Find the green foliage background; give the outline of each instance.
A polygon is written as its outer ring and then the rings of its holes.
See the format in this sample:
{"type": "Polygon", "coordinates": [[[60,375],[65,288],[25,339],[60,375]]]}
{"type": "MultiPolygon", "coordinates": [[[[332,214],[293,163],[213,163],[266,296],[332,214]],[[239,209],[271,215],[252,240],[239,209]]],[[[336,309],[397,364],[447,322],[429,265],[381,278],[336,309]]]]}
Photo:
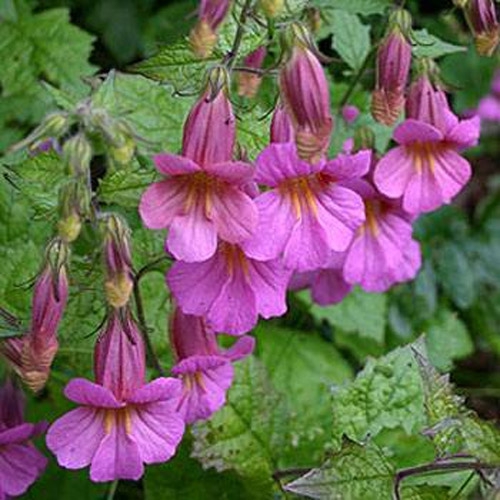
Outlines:
{"type": "MultiPolygon", "coordinates": [[[[500,386],[500,182],[495,168],[499,159],[498,130],[493,130],[470,155],[475,168],[474,181],[454,205],[419,219],[415,229],[424,253],[424,265],[415,282],[398,286],[384,295],[371,295],[356,289],[341,305],[322,308],[312,303],[306,291],[289,295],[290,313],[278,320],[260,323],[254,333],[259,343],[254,357],[239,364],[228,404],[210,420],[192,427],[177,456],[165,465],[150,467],[141,483],[119,482],[114,498],[139,499],[274,499],[294,498],[391,499],[397,472],[460,454],[454,463],[480,461],[489,473],[500,465],[500,432],[489,420],[498,418],[500,386]],[[468,408],[459,395],[468,396],[468,408]],[[444,372],[451,372],[452,387],[444,372]]],[[[63,161],[55,152],[33,156],[9,152],[8,147],[28,134],[47,113],[60,109],[73,110],[83,101],[127,122],[137,135],[137,155],[126,165],[106,164],[105,148],[93,168],[105,163],[105,175],[96,175],[96,195],[102,207],[125,214],[132,229],[134,264],[137,270],[162,256],[163,235],[142,229],[136,210],[140,194],[156,177],[149,155],[164,150],[179,151],[184,119],[200,88],[204,72],[230,49],[237,26],[238,3],[223,29],[213,58],[203,62],[193,58],[185,38],[192,25],[196,1],[1,0],[0,7],[0,197],[0,304],[29,324],[30,283],[40,267],[43,249],[57,222],[57,193],[68,174],[63,161]]],[[[283,22],[300,14],[306,5],[321,9],[320,49],[334,59],[326,66],[336,115],[346,95],[363,113],[353,128],[338,120],[331,147],[334,154],[359,125],[371,125],[376,132],[379,152],[386,149],[392,130],[374,123],[368,112],[374,75],[371,69],[347,92],[383,29],[389,0],[290,0],[283,22]]],[[[90,376],[93,341],[105,313],[96,231],[87,226],[72,250],[70,304],[60,332],[61,347],[47,391],[29,400],[28,419],[55,419],[70,407],[61,394],[64,383],[76,374],[90,376]]],[[[450,2],[406,2],[415,18],[415,53],[438,58],[445,80],[453,90],[454,108],[460,112],[473,107],[488,90],[497,60],[481,58],[474,52],[463,20],[450,2]]],[[[494,495],[497,489],[471,470],[457,465],[456,470],[413,476],[402,483],[401,498],[435,500],[494,495]]],[[[252,160],[268,141],[269,113],[278,95],[274,81],[267,78],[257,99],[251,102],[232,95],[238,120],[238,140],[252,160]]],[[[47,472],[25,498],[75,500],[112,498],[110,485],[92,485],[85,472],[62,471],[52,462],[47,472]]],[[[165,368],[170,366],[167,333],[168,297],[163,278],[167,264],[161,263],[140,282],[153,343],[165,368]]],[[[240,52],[243,57],[266,40],[267,32],[250,22],[240,52]]],[[[278,58],[278,45],[273,40],[267,65],[278,58]]]]}

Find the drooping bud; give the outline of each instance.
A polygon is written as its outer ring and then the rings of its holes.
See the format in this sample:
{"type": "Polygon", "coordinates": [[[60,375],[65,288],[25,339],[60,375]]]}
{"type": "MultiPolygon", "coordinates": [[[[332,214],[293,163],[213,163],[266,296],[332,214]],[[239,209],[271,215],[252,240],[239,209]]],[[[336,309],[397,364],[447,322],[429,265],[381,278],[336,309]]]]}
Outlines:
{"type": "Polygon", "coordinates": [[[132,265],[130,249],[130,232],[124,221],[118,215],[112,214],[106,218],[104,232],[104,258],[106,274],[105,290],[108,303],[114,308],[120,308],[125,306],[128,302],[133,289],[133,280],[132,265]]]}
{"type": "Polygon", "coordinates": [[[465,8],[465,14],[474,36],[476,48],[479,54],[483,56],[491,56],[494,52],[500,42],[500,27],[497,18],[495,0],[469,0],[465,8]]]}
{"type": "MultiPolygon", "coordinates": [[[[257,93],[262,81],[262,76],[256,73],[241,70],[238,74],[238,95],[253,99],[257,93]]],[[[261,46],[248,55],[243,61],[243,65],[247,68],[257,70],[261,68],[267,52],[265,46],[261,46]]]]}
{"type": "Polygon", "coordinates": [[[224,68],[216,67],[210,73],[205,91],[190,111],[184,126],[183,143],[183,155],[193,160],[201,166],[230,161],[232,158],[236,135],[235,119],[231,103],[228,97],[229,79],[228,72],[224,68]]]}
{"type": "Polygon", "coordinates": [[[341,111],[342,115],[342,116],[346,124],[350,125],[354,123],[359,116],[360,112],[358,108],[356,106],[352,105],[344,105],[341,111]]]}
{"type": "Polygon", "coordinates": [[[198,22],[191,31],[190,36],[190,42],[193,52],[199,57],[204,59],[211,55],[217,42],[217,29],[227,15],[231,4],[230,0],[201,0],[198,12],[198,22]]]}
{"type": "Polygon", "coordinates": [[[277,17],[283,11],[284,5],[284,0],[259,0],[259,6],[265,15],[271,19],[277,17]]]}
{"type": "Polygon", "coordinates": [[[411,45],[408,39],[408,33],[411,26],[411,17],[405,10],[398,10],[392,15],[388,31],[377,52],[376,85],[372,98],[372,115],[379,122],[389,126],[394,125],[404,107],[405,99],[405,91],[411,66],[411,45]]]}
{"type": "Polygon", "coordinates": [[[284,106],[280,102],[276,107],[274,111],[271,123],[271,143],[281,143],[294,142],[295,138],[295,133],[291,119],[284,106]]]}
{"type": "Polygon", "coordinates": [[[110,312],[105,328],[101,333],[95,347],[94,354],[94,369],[96,382],[111,390],[118,400],[125,400],[146,383],[145,350],[143,339],[136,324],[132,318],[128,308],[114,309],[110,312]]]}
{"type": "Polygon", "coordinates": [[[66,161],[74,174],[87,178],[90,167],[90,163],[93,155],[92,147],[84,132],[80,132],[66,141],[63,147],[63,154],[66,161]]]}
{"type": "Polygon", "coordinates": [[[295,128],[297,149],[300,158],[311,163],[316,163],[327,151],[330,141],[330,136],[333,129],[333,119],[330,108],[330,93],[324,70],[315,54],[311,49],[309,35],[302,26],[292,25],[291,40],[292,46],[289,52],[289,58],[280,73],[280,85],[281,95],[285,106],[291,118],[295,128]]]}
{"type": "Polygon", "coordinates": [[[132,161],[135,151],[135,143],[133,131],[126,122],[119,120],[111,127],[111,135],[109,149],[109,153],[112,159],[119,165],[127,165],[132,161]]]}
{"type": "Polygon", "coordinates": [[[90,196],[88,188],[84,180],[80,177],[71,180],[62,187],[59,194],[59,205],[60,217],[58,223],[58,231],[59,235],[64,242],[70,243],[76,240],[80,233],[82,225],[82,219],[86,217],[90,210],[90,196]]]}

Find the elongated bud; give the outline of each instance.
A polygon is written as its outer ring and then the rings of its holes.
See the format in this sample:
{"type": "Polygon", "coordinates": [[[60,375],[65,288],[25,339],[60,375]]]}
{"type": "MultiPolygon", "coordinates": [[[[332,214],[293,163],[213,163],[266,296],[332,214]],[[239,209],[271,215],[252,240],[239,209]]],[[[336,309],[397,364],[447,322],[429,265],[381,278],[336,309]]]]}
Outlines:
{"type": "Polygon", "coordinates": [[[295,138],[295,131],[291,119],[284,106],[280,102],[277,106],[274,111],[271,123],[271,143],[281,143],[294,142],[295,138]]]}
{"type": "Polygon", "coordinates": [[[80,233],[82,225],[82,220],[90,213],[90,196],[87,185],[82,178],[74,178],[67,183],[61,188],[59,198],[59,207],[60,217],[58,223],[58,231],[59,235],[64,242],[70,243],[77,239],[80,233]]]}
{"type": "Polygon", "coordinates": [[[82,176],[87,177],[90,168],[90,164],[93,154],[92,146],[84,133],[80,132],[66,141],[63,147],[63,154],[73,173],[82,176]]]}
{"type": "Polygon", "coordinates": [[[274,18],[281,14],[284,8],[285,2],[284,0],[259,0],[259,6],[265,15],[270,18],[274,18]]]}
{"type": "Polygon", "coordinates": [[[119,120],[111,128],[111,134],[109,148],[108,150],[111,157],[118,165],[127,165],[132,161],[135,151],[135,141],[133,132],[126,122],[119,120]]]}
{"type": "Polygon", "coordinates": [[[201,166],[230,161],[232,158],[236,135],[235,119],[231,103],[228,97],[229,79],[227,71],[219,67],[212,70],[209,74],[207,85],[205,91],[190,111],[184,126],[183,145],[183,155],[193,160],[201,166]]]}
{"type": "Polygon", "coordinates": [[[405,91],[411,66],[411,45],[408,39],[408,33],[411,26],[411,17],[405,10],[398,10],[391,18],[388,31],[377,52],[376,85],[372,98],[372,115],[379,122],[389,126],[394,125],[404,107],[405,101],[405,91]]]}
{"type": "Polygon", "coordinates": [[[296,134],[296,141],[298,154],[302,159],[311,163],[317,162],[327,151],[330,141],[330,136],[333,129],[333,119],[330,108],[330,97],[329,86],[323,69],[317,57],[309,48],[309,41],[310,37],[302,26],[293,25],[291,29],[291,47],[288,60],[280,72],[280,89],[283,102],[293,122],[296,134]]]}
{"type": "MultiPolygon", "coordinates": [[[[240,71],[238,74],[238,95],[253,99],[257,93],[262,80],[262,76],[258,74],[245,71],[240,71]]],[[[261,46],[246,57],[243,61],[243,65],[248,68],[257,70],[261,68],[267,52],[266,47],[261,46]]]]}
{"type": "Polygon", "coordinates": [[[94,369],[96,382],[111,390],[118,400],[125,400],[145,384],[146,379],[145,368],[145,351],[143,339],[136,324],[133,320],[128,308],[113,309],[110,313],[105,327],[99,337],[94,350],[94,369]]]}
{"type": "Polygon", "coordinates": [[[112,214],[106,218],[104,232],[104,257],[106,273],[106,279],[105,288],[107,301],[113,308],[120,308],[125,306],[128,302],[133,289],[133,278],[130,248],[130,232],[124,221],[118,215],[112,214]]]}
{"type": "Polygon", "coordinates": [[[204,59],[211,55],[217,42],[217,29],[227,15],[231,4],[230,0],[201,0],[198,12],[198,22],[192,30],[190,34],[190,42],[193,52],[199,57],[204,59]]]}
{"type": "Polygon", "coordinates": [[[497,18],[495,0],[469,0],[466,5],[465,12],[470,26],[472,30],[475,41],[476,48],[479,54],[485,56],[491,56],[495,51],[500,41],[500,28],[497,18]]]}
{"type": "Polygon", "coordinates": [[[21,424],[24,422],[24,415],[25,399],[23,391],[18,387],[15,384],[13,377],[8,376],[0,387],[0,431],[6,428],[11,428],[21,424]]]}

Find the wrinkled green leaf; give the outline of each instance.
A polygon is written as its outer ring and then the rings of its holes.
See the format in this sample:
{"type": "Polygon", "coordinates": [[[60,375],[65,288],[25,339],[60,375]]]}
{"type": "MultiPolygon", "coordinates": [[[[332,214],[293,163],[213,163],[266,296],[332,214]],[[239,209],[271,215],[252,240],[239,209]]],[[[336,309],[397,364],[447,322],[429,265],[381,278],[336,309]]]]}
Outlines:
{"type": "Polygon", "coordinates": [[[447,55],[466,51],[466,47],[461,46],[449,43],[429,33],[426,29],[414,30],[414,39],[416,43],[413,49],[413,52],[416,57],[421,57],[438,58],[447,55]]]}

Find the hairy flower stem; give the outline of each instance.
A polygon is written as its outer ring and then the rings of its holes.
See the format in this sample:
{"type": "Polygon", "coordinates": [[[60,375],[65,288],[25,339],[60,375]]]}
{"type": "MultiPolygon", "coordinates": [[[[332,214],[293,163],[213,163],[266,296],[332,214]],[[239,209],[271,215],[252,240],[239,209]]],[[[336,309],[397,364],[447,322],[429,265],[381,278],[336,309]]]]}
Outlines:
{"type": "Polygon", "coordinates": [[[106,498],[106,500],[114,500],[115,495],[119,484],[119,480],[115,480],[110,484],[106,498]]]}
{"type": "Polygon", "coordinates": [[[230,52],[226,56],[224,61],[229,71],[232,70],[236,62],[237,55],[239,51],[241,45],[245,30],[245,25],[250,13],[253,0],[246,0],[242,8],[238,23],[238,26],[233,44],[230,52]]]}
{"type": "Polygon", "coordinates": [[[149,362],[159,375],[165,376],[165,372],[159,361],[158,357],[157,357],[149,335],[145,315],[142,297],[138,280],[136,279],[134,282],[133,292],[136,306],[138,323],[145,342],[146,349],[149,362]]]}

